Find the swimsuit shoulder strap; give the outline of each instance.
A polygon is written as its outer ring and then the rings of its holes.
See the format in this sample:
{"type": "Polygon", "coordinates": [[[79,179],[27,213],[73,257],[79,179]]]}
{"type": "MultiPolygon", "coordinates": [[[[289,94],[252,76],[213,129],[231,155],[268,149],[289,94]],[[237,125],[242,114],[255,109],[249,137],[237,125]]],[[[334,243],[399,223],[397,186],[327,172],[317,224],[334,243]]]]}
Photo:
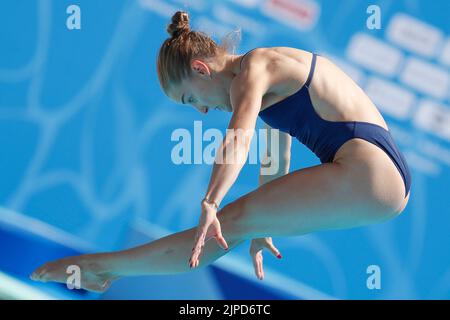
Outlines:
{"type": "Polygon", "coordinates": [[[308,76],[308,77],[305,83],[305,85],[309,90],[309,86],[313,76],[315,69],[317,54],[315,53],[313,53],[311,64],[310,70],[308,76]]]}
{"type": "MultiPolygon", "coordinates": [[[[309,88],[310,83],[312,79],[315,69],[317,55],[316,53],[312,53],[313,56],[312,57],[311,65],[307,80],[305,83],[305,86],[309,88]]],[[[257,48],[257,47],[248,51],[241,57],[240,66],[240,71],[242,68],[242,63],[246,55],[257,48]]]]}
{"type": "Polygon", "coordinates": [[[240,71],[242,68],[242,64],[243,60],[247,54],[256,49],[258,49],[256,48],[258,47],[254,48],[248,51],[241,57],[240,66],[240,71]]]}

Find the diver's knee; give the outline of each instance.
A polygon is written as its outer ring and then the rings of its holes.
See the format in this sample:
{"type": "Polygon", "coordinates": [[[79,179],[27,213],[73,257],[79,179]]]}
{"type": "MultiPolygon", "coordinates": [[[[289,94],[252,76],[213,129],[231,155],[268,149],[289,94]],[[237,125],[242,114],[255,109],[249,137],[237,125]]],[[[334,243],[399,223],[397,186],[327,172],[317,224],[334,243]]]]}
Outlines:
{"type": "Polygon", "coordinates": [[[226,230],[234,234],[241,236],[245,235],[248,231],[246,225],[247,216],[246,211],[245,198],[241,196],[241,198],[229,203],[223,207],[219,212],[218,210],[217,216],[221,224],[222,230],[226,230]]]}

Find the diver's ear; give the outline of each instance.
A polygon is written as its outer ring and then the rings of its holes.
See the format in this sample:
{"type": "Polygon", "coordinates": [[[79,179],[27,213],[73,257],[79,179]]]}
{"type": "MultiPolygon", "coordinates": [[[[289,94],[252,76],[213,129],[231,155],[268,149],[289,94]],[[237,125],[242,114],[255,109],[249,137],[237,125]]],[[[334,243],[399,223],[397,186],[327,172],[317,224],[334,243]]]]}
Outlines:
{"type": "Polygon", "coordinates": [[[200,60],[194,59],[191,63],[191,67],[193,72],[196,72],[199,76],[204,77],[210,78],[211,76],[211,72],[208,66],[204,62],[200,60]]]}

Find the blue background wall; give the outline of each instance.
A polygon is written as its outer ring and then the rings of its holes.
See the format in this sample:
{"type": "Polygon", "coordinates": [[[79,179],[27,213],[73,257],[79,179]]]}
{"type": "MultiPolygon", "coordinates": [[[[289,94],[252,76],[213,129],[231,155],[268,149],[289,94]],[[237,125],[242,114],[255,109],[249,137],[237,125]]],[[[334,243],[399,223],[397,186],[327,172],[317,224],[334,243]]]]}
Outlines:
{"type": "MultiPolygon", "coordinates": [[[[336,1],[152,1],[60,0],[56,1],[8,0],[0,3],[0,206],[48,224],[97,250],[114,250],[146,241],[150,238],[191,227],[198,222],[200,200],[206,190],[212,166],[206,164],[177,166],[171,162],[171,133],[179,127],[193,131],[194,120],[204,120],[203,129],[218,128],[224,132],[231,114],[211,111],[206,117],[190,108],[172,103],[159,88],[155,61],[160,44],[167,38],[165,28],[175,10],[184,9],[190,12],[193,28],[208,32],[217,41],[237,27],[242,27],[242,40],[235,53],[239,54],[257,46],[292,46],[330,56],[366,90],[374,78],[399,87],[409,99],[407,110],[399,114],[389,101],[380,101],[379,106],[397,142],[409,162],[413,176],[412,191],[408,207],[401,216],[384,224],[349,230],[321,232],[301,237],[273,239],[283,254],[282,262],[266,254],[265,263],[268,273],[259,289],[242,291],[237,280],[227,289],[219,285],[229,271],[250,282],[254,278],[247,243],[217,263],[220,269],[209,269],[211,277],[195,287],[197,292],[208,292],[208,297],[225,298],[239,292],[245,297],[254,298],[262,291],[284,298],[332,297],[341,298],[450,298],[450,217],[449,213],[450,151],[450,102],[450,83],[443,94],[435,87],[420,89],[404,79],[408,60],[416,58],[449,76],[450,65],[444,57],[444,45],[450,41],[449,1],[362,1],[358,0],[336,1]],[[389,28],[399,14],[421,21],[441,35],[436,53],[427,54],[395,42],[389,35],[389,28]],[[360,37],[382,43],[402,59],[394,72],[383,72],[354,58],[353,46],[360,37]],[[423,100],[442,105],[439,125],[423,124],[423,100]],[[366,28],[367,7],[375,3],[381,8],[382,24],[380,31],[366,28]],[[380,266],[382,274],[382,290],[368,290],[366,268],[374,264],[380,266]],[[66,7],[76,3],[81,9],[81,30],[68,30],[66,7]],[[288,8],[295,16],[273,15],[277,8],[288,8]],[[148,237],[132,237],[145,233],[148,237]]],[[[224,204],[257,187],[259,166],[247,164],[224,200],[224,204]]],[[[290,171],[320,163],[318,159],[303,146],[294,142],[290,171]]],[[[131,279],[120,282],[122,298],[134,298],[136,291],[131,279]]],[[[4,241],[0,253],[2,260],[10,260],[15,243],[4,241]]],[[[159,289],[178,277],[152,278],[150,284],[159,289]]],[[[172,287],[174,293],[193,289],[181,280],[172,287]]],[[[156,289],[147,297],[162,298],[175,296],[161,294],[156,289]]],[[[31,272],[33,266],[27,259],[22,268],[31,272]]]]}

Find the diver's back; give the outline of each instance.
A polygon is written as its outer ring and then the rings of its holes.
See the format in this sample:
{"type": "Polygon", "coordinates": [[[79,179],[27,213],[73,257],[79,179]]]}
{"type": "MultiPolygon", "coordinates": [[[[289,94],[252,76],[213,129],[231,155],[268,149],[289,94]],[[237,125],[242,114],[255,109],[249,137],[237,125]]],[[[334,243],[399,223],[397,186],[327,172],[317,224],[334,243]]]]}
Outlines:
{"type": "MultiPolygon", "coordinates": [[[[317,56],[317,59],[314,72],[312,77],[309,91],[312,103],[317,113],[324,119],[330,121],[358,121],[371,122],[387,128],[386,124],[381,115],[370,99],[356,83],[337,66],[331,61],[323,56],[317,56]]],[[[311,66],[312,58],[311,52],[295,48],[287,47],[273,47],[271,48],[264,48],[265,54],[272,64],[276,66],[270,76],[276,78],[272,81],[280,84],[277,93],[280,96],[268,98],[267,105],[269,106],[296,92],[306,80],[311,66]],[[286,79],[291,79],[291,81],[286,81],[286,79]],[[287,83],[283,87],[282,83],[287,83]]]]}

